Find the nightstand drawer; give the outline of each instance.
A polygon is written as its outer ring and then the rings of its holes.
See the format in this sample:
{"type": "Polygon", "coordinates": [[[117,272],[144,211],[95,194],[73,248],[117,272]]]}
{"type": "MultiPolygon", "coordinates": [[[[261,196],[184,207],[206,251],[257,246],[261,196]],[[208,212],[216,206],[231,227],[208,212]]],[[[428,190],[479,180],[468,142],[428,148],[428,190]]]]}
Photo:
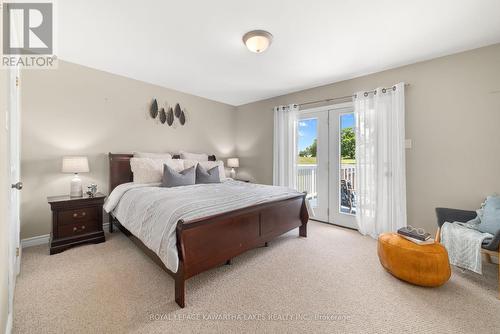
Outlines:
{"type": "Polygon", "coordinates": [[[98,224],[97,220],[86,220],[88,221],[83,221],[69,224],[65,224],[58,226],[58,238],[65,238],[69,237],[76,236],[88,233],[95,232],[98,230],[98,224]]]}
{"type": "Polygon", "coordinates": [[[89,221],[96,221],[98,216],[98,211],[101,207],[91,207],[89,208],[84,208],[72,210],[62,211],[58,212],[58,219],[60,224],[64,225],[68,224],[81,223],[89,221]]]}

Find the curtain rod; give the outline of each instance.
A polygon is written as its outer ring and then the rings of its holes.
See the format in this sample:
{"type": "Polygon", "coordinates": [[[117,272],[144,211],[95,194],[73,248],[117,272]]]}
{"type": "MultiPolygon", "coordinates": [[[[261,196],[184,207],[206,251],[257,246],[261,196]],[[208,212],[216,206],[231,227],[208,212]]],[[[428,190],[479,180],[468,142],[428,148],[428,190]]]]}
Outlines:
{"type": "MultiPolygon", "coordinates": [[[[339,100],[351,99],[357,96],[355,95],[347,95],[349,96],[335,97],[321,100],[311,101],[303,103],[298,104],[298,106],[303,106],[313,104],[329,102],[339,100]]],[[[385,93],[386,90],[391,90],[395,89],[395,85],[391,87],[386,87],[381,90],[385,93]]],[[[364,93],[366,94],[374,93],[377,91],[375,90],[371,90],[373,91],[368,91],[364,93]]],[[[409,84],[404,84],[405,88],[411,85],[409,84]]]]}

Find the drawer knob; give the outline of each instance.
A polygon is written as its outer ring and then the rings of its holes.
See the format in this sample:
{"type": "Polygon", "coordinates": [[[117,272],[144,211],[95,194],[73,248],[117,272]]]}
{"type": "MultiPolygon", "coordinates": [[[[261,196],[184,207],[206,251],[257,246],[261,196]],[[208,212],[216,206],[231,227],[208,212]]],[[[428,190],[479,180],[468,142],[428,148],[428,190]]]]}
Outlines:
{"type": "Polygon", "coordinates": [[[73,227],[73,232],[80,232],[86,229],[86,227],[87,226],[83,225],[79,228],[77,227],[73,227]]]}
{"type": "Polygon", "coordinates": [[[73,216],[75,218],[79,215],[76,213],[74,213],[73,216]]]}
{"type": "Polygon", "coordinates": [[[86,212],[82,212],[82,216],[86,216],[86,212]]]}

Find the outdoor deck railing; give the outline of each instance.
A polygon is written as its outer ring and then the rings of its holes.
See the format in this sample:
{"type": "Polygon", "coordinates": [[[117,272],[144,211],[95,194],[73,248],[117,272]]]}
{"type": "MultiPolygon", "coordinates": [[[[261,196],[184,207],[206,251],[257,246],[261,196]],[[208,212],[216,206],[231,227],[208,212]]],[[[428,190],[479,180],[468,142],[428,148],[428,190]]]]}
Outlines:
{"type": "MultiPolygon", "coordinates": [[[[317,164],[297,164],[297,188],[300,192],[307,191],[309,198],[317,198],[317,164]]],[[[350,186],[353,191],[356,189],[356,168],[354,164],[342,164],[340,172],[341,174],[341,180],[345,180],[350,186]]]]}
{"type": "Polygon", "coordinates": [[[346,180],[348,184],[350,184],[352,190],[356,189],[355,183],[356,175],[356,168],[354,164],[341,164],[341,172],[340,170],[341,176],[341,180],[346,180]]]}
{"type": "Polygon", "coordinates": [[[297,190],[301,192],[307,191],[307,198],[317,198],[317,164],[298,164],[297,167],[297,190]]]}

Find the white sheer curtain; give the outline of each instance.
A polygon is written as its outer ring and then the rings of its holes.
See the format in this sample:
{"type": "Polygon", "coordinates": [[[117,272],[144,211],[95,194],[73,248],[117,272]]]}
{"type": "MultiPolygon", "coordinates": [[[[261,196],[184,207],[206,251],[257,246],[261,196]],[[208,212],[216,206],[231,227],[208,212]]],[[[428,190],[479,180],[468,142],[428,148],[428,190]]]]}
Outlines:
{"type": "Polygon", "coordinates": [[[406,226],[406,187],[405,164],[405,110],[404,83],[400,83],[389,89],[379,88],[372,92],[357,92],[354,99],[354,107],[356,123],[356,153],[357,183],[357,211],[356,218],[360,232],[365,235],[369,235],[376,239],[380,233],[395,231],[401,227],[406,226]]]}
{"type": "Polygon", "coordinates": [[[296,152],[296,123],[299,107],[295,104],[285,105],[278,106],[274,108],[274,134],[273,157],[273,184],[276,185],[294,188],[296,187],[296,170],[295,166],[296,152]]]}

